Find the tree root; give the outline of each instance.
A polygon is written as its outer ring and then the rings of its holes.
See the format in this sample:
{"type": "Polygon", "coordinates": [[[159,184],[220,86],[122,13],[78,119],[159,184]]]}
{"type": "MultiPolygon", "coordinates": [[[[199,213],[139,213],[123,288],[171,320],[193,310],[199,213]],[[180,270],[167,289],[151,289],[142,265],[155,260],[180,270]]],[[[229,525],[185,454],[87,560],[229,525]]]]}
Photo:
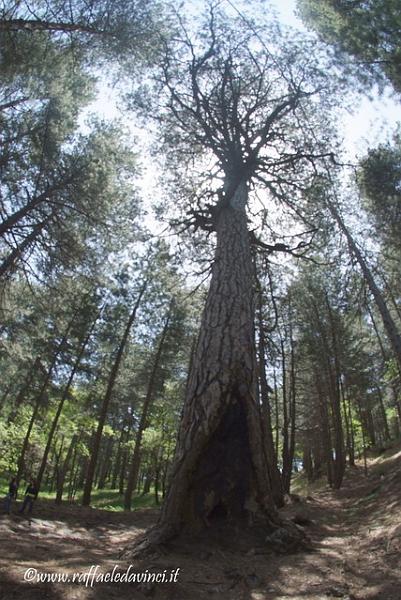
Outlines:
{"type": "MultiPolygon", "coordinates": [[[[120,553],[119,557],[124,559],[141,558],[157,555],[162,555],[168,553],[171,549],[168,544],[176,539],[180,539],[180,535],[174,527],[159,526],[157,525],[137,538],[134,543],[126,548],[120,553]]],[[[270,531],[264,539],[264,542],[267,552],[286,554],[309,549],[309,540],[302,528],[291,521],[280,519],[280,524],[270,531]]],[[[211,536],[210,543],[213,544],[213,536],[211,536]]],[[[202,543],[205,543],[205,537],[202,537],[202,543]]],[[[194,546],[198,542],[195,537],[194,546]]],[[[248,533],[252,529],[247,528],[248,533]]],[[[207,531],[202,532],[207,535],[207,531]]]]}
{"type": "Polygon", "coordinates": [[[166,554],[166,544],[174,538],[178,534],[170,528],[166,527],[161,527],[156,525],[148,531],[138,537],[133,544],[122,550],[123,551],[119,554],[119,558],[127,559],[148,557],[157,554],[166,554]]]}

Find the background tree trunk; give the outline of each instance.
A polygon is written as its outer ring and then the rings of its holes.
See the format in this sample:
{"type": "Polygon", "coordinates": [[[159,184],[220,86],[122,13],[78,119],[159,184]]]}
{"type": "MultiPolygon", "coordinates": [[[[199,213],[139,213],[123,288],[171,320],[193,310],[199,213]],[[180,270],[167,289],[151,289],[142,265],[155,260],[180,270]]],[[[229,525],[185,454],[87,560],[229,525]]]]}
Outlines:
{"type": "Polygon", "coordinates": [[[128,339],[129,333],[134,322],[139,305],[146,288],[146,281],[139,292],[138,297],[127,323],[120,343],[117,352],[111,371],[107,387],[99,415],[98,425],[94,439],[91,456],[89,461],[82,501],[83,506],[88,506],[90,503],[92,488],[98,457],[103,430],[114,386],[118,373],[126,343],[128,339]]]}
{"type": "Polygon", "coordinates": [[[131,510],[132,496],[133,491],[136,487],[140,463],[143,432],[145,431],[149,411],[153,398],[154,391],[156,380],[156,376],[159,368],[165,341],[170,323],[172,306],[170,306],[161,335],[153,363],[153,367],[150,376],[146,396],[143,404],[141,416],[138,428],[136,434],[134,450],[126,488],[124,504],[125,510],[131,510]]]}

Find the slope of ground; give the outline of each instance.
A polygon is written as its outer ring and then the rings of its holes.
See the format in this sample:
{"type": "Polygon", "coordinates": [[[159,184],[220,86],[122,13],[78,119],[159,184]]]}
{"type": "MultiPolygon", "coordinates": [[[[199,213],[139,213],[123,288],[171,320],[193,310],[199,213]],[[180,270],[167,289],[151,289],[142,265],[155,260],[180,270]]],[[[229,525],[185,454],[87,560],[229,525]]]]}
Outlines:
{"type": "Polygon", "coordinates": [[[0,521],[0,600],[28,599],[33,600],[106,600],[115,598],[141,600],[148,598],[172,600],[220,599],[235,600],[326,600],[332,598],[355,600],[401,600],[401,450],[370,462],[369,476],[365,477],[360,466],[348,471],[342,490],[333,491],[323,487],[301,502],[289,505],[283,511],[286,516],[302,523],[310,541],[306,550],[286,555],[274,552],[257,537],[239,531],[220,537],[217,526],[212,536],[172,543],[163,553],[145,561],[121,561],[118,557],[121,550],[155,521],[158,511],[146,509],[129,514],[103,511],[68,505],[59,508],[47,501],[38,502],[33,519],[2,515],[0,521]],[[115,583],[96,582],[99,573],[124,572],[129,567],[132,573],[159,573],[177,580],[170,583],[115,583]],[[24,575],[32,577],[35,572],[26,569],[37,569],[37,573],[63,574],[72,578],[74,573],[80,574],[82,579],[67,583],[31,581],[24,581],[24,575]]]}

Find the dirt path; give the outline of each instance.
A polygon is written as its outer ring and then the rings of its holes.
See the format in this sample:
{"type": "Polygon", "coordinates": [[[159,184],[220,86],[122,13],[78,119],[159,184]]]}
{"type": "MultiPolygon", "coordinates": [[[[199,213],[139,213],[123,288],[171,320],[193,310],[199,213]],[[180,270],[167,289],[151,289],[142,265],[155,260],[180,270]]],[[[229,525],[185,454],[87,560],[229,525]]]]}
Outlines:
{"type": "Polygon", "coordinates": [[[229,538],[218,538],[218,527],[212,540],[189,540],[170,546],[165,553],[146,561],[132,561],[131,572],[165,572],[168,578],[179,570],[177,582],[153,584],[115,583],[95,583],[93,587],[83,581],[64,583],[24,581],[24,574],[29,567],[43,573],[62,573],[66,576],[89,573],[95,576],[114,570],[124,574],[130,562],[118,560],[119,551],[155,521],[157,514],[155,510],[144,510],[128,515],[64,505],[59,511],[52,503],[38,502],[33,520],[12,516],[0,517],[0,599],[59,600],[143,600],[147,598],[174,600],[220,599],[235,600],[325,600],[331,598],[354,600],[401,600],[401,452],[392,457],[374,464],[367,479],[360,469],[355,469],[346,478],[343,489],[335,492],[324,488],[303,502],[287,506],[284,512],[287,516],[307,523],[304,528],[310,540],[309,550],[287,555],[274,554],[239,531],[229,538]]]}

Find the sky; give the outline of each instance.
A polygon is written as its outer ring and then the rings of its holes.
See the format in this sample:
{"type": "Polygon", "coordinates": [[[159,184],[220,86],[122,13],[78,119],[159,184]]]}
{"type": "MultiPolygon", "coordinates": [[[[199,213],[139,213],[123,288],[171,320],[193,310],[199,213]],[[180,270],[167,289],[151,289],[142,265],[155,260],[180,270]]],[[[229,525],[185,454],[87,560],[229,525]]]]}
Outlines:
{"type": "MultiPolygon", "coordinates": [[[[377,94],[370,100],[366,97],[361,97],[360,102],[356,104],[352,112],[344,114],[343,121],[339,125],[339,130],[344,140],[344,146],[349,158],[352,162],[366,154],[368,148],[387,141],[391,138],[391,133],[395,128],[397,123],[401,123],[401,103],[391,98],[391,91],[387,89],[381,97],[377,94]]],[[[267,4],[274,7],[284,23],[302,31],[307,31],[302,22],[296,15],[296,0],[267,0],[267,4]]]]}
{"type": "MultiPolygon", "coordinates": [[[[371,99],[362,96],[349,114],[345,113],[342,121],[339,125],[340,133],[344,139],[344,145],[350,160],[353,161],[366,153],[367,148],[388,140],[397,123],[401,123],[401,103],[391,98],[391,93],[388,89],[380,98],[377,94],[371,99]]],[[[278,14],[282,22],[299,30],[306,31],[301,20],[296,15],[296,0],[265,0],[264,4],[268,7],[271,6],[278,14]]],[[[107,119],[112,119],[119,115],[116,105],[116,100],[112,92],[104,86],[100,86],[100,93],[98,98],[89,108],[90,112],[94,112],[107,119]]],[[[249,4],[241,0],[237,0],[238,6],[249,4]]],[[[189,4],[198,3],[200,0],[189,0],[189,4]]],[[[234,0],[225,0],[230,4],[234,4],[234,0]]]]}
{"type": "MultiPolygon", "coordinates": [[[[356,101],[351,111],[343,112],[343,117],[338,124],[339,133],[343,140],[343,145],[345,152],[345,159],[353,163],[366,154],[367,149],[378,145],[391,139],[391,133],[395,130],[397,123],[401,123],[401,103],[394,100],[391,96],[391,91],[387,90],[380,96],[374,93],[371,99],[361,95],[356,101]]],[[[123,124],[131,130],[137,139],[138,145],[145,146],[150,136],[139,130],[133,125],[132,114],[126,120],[118,110],[116,94],[105,85],[101,83],[99,87],[99,96],[82,117],[82,124],[89,111],[107,119],[121,118],[123,124]]],[[[278,15],[282,23],[302,31],[306,30],[301,20],[296,17],[296,0],[266,0],[260,3],[260,7],[272,8],[278,15]]],[[[148,154],[143,161],[142,178],[139,184],[146,205],[157,192],[156,184],[157,173],[148,154]]],[[[233,11],[235,6],[246,13],[250,6],[247,0],[223,0],[233,11]]],[[[187,5],[196,12],[203,4],[202,0],[187,0],[187,5]]],[[[160,231],[160,226],[153,222],[151,229],[160,231]]]]}

